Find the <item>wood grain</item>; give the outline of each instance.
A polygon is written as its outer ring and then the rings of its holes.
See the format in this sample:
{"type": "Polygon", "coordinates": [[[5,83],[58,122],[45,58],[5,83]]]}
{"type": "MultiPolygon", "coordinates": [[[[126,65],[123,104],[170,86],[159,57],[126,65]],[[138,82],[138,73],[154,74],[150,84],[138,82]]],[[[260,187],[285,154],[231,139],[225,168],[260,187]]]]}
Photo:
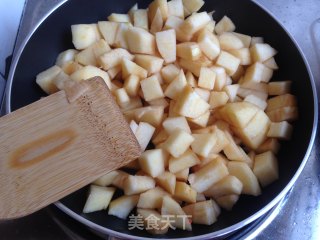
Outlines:
{"type": "Polygon", "coordinates": [[[85,186],[104,174],[125,165],[140,156],[141,152],[139,145],[102,78],[95,78],[79,83],[68,90],[58,92],[5,116],[0,119],[0,219],[10,219],[24,216],[44,207],[85,186]]]}

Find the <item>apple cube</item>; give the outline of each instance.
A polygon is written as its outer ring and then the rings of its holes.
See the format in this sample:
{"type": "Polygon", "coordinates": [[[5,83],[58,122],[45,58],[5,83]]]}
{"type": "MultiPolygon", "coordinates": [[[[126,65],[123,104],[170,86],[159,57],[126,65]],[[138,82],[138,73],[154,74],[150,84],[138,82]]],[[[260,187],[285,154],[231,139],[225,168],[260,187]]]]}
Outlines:
{"type": "Polygon", "coordinates": [[[139,209],[138,207],[137,212],[137,214],[143,217],[144,221],[145,228],[149,233],[154,234],[164,234],[168,232],[169,228],[168,219],[165,218],[160,215],[157,211],[149,209],[139,209]],[[147,223],[152,221],[151,220],[154,222],[155,220],[155,225],[153,226],[150,224],[147,223]]]}
{"type": "MultiPolygon", "coordinates": [[[[178,30],[180,26],[183,22],[183,19],[180,18],[175,16],[169,16],[165,23],[164,28],[163,26],[163,30],[173,29],[176,30],[176,34],[178,34],[179,30],[178,30]]],[[[177,38],[178,40],[178,35],[177,38]]]]}
{"type": "Polygon", "coordinates": [[[164,62],[164,60],[158,57],[149,55],[136,54],[134,60],[136,64],[137,64],[146,70],[147,70],[149,76],[156,73],[161,71],[162,67],[164,62]]]}
{"type": "Polygon", "coordinates": [[[216,199],[223,196],[235,194],[236,195],[240,195],[242,191],[243,186],[241,181],[237,178],[235,176],[229,175],[227,176],[215,184],[210,187],[209,189],[204,192],[205,196],[214,198],[215,199],[216,199]]]}
{"type": "Polygon", "coordinates": [[[273,57],[277,54],[277,51],[268,44],[262,43],[258,43],[256,44],[250,48],[251,55],[254,62],[263,62],[273,57]]]}
{"type": "Polygon", "coordinates": [[[60,90],[64,90],[67,85],[72,81],[69,76],[70,75],[68,75],[62,71],[52,80],[52,81],[55,86],[60,90]]]}
{"type": "Polygon", "coordinates": [[[140,82],[142,91],[144,96],[144,99],[147,101],[155,100],[156,99],[163,98],[164,96],[162,89],[157,77],[154,75],[150,77],[145,79],[140,82]]]}
{"type": "Polygon", "coordinates": [[[162,18],[160,9],[157,9],[156,13],[154,17],[151,21],[150,30],[150,32],[154,34],[162,30],[163,24],[163,18],[162,18]]]}
{"type": "Polygon", "coordinates": [[[243,34],[235,32],[232,32],[232,34],[233,34],[239,38],[242,42],[244,46],[244,48],[249,48],[250,46],[252,37],[248,35],[243,34]]]}
{"type": "Polygon", "coordinates": [[[166,83],[171,83],[178,75],[181,71],[177,66],[173,64],[168,64],[170,65],[167,65],[161,69],[161,74],[163,78],[166,83]]]}
{"type": "Polygon", "coordinates": [[[269,151],[274,152],[272,153],[277,154],[279,152],[280,148],[280,144],[278,140],[274,138],[269,138],[264,142],[255,150],[257,153],[261,153],[269,151]]]}
{"type": "Polygon", "coordinates": [[[207,225],[211,225],[215,222],[217,221],[217,215],[213,206],[213,200],[204,201],[205,201],[195,203],[193,204],[187,205],[183,207],[183,211],[188,215],[189,215],[193,216],[191,217],[192,223],[199,224],[207,225]]]}
{"type": "Polygon", "coordinates": [[[274,57],[270,58],[262,63],[264,64],[264,65],[269,68],[273,70],[275,70],[279,69],[279,68],[276,62],[274,57]]]}
{"type": "Polygon", "coordinates": [[[194,140],[194,138],[188,133],[180,129],[177,129],[173,131],[173,132],[169,137],[164,143],[163,148],[176,158],[180,157],[189,147],[194,140]]]}
{"type": "Polygon", "coordinates": [[[60,67],[56,65],[38,74],[36,78],[36,82],[42,89],[44,91],[48,94],[51,94],[58,91],[59,90],[54,83],[54,80],[61,71],[62,71],[60,67]]]}
{"type": "Polygon", "coordinates": [[[164,196],[169,196],[169,193],[168,193],[161,188],[160,187],[156,187],[154,188],[149,190],[141,194],[137,205],[138,208],[149,209],[160,209],[162,205],[162,200],[164,196]]]}
{"type": "Polygon", "coordinates": [[[226,51],[230,51],[231,50],[244,48],[244,44],[243,43],[237,36],[232,33],[228,32],[224,32],[218,37],[221,49],[226,51]]]}
{"type": "Polygon", "coordinates": [[[230,102],[235,102],[236,100],[237,95],[240,85],[238,84],[230,84],[232,85],[227,85],[223,87],[223,91],[227,93],[230,102]]]}
{"type": "Polygon", "coordinates": [[[164,196],[163,199],[163,201],[161,209],[161,215],[173,215],[172,219],[171,217],[173,227],[174,226],[180,229],[191,231],[192,229],[191,223],[188,220],[188,218],[182,209],[178,202],[177,202],[169,196],[164,196]]]}
{"type": "Polygon", "coordinates": [[[166,30],[161,32],[157,32],[155,35],[156,37],[156,41],[157,47],[161,56],[162,56],[166,64],[167,63],[171,63],[176,61],[176,35],[175,30],[171,29],[170,30],[166,30]]]}
{"type": "Polygon", "coordinates": [[[205,2],[202,0],[182,0],[183,2],[184,12],[184,16],[188,16],[200,10],[200,9],[204,4],[205,2]]]}
{"type": "Polygon", "coordinates": [[[224,105],[228,102],[229,98],[229,97],[226,92],[222,92],[212,91],[210,95],[210,101],[209,99],[210,109],[214,109],[220,107],[224,105]]]}
{"type": "Polygon", "coordinates": [[[114,45],[117,32],[119,24],[115,22],[103,21],[99,21],[98,23],[98,27],[100,32],[105,40],[106,40],[109,45],[114,45]]]}
{"type": "Polygon", "coordinates": [[[130,54],[127,50],[120,48],[116,48],[118,49],[114,49],[109,52],[102,55],[99,59],[100,64],[104,70],[108,70],[119,65],[121,65],[123,59],[125,58],[129,60],[133,60],[134,56],[130,54]]]}
{"type": "MultiPolygon", "coordinates": [[[[241,88],[252,90],[262,93],[268,94],[268,84],[266,83],[248,82],[244,82],[246,83],[241,83],[241,88]]],[[[250,95],[255,95],[259,97],[259,94],[254,94],[254,92],[251,93],[253,94],[247,94],[250,95]]],[[[264,97],[266,98],[262,98],[265,100],[266,100],[268,96],[264,97]]],[[[260,98],[262,99],[261,96],[260,98]]]]}
{"type": "Polygon", "coordinates": [[[231,175],[235,176],[236,177],[242,182],[243,186],[242,193],[250,195],[257,196],[261,194],[261,189],[257,178],[253,172],[247,164],[243,162],[231,161],[228,164],[228,169],[231,175]]]}
{"type": "Polygon", "coordinates": [[[216,62],[217,65],[225,68],[226,72],[229,76],[233,75],[237,70],[240,64],[240,60],[234,56],[229,53],[225,52],[226,51],[221,51],[219,56],[216,62]]]}
{"type": "Polygon", "coordinates": [[[130,27],[126,33],[126,38],[130,52],[134,53],[143,54],[147,54],[154,55],[156,51],[156,43],[155,38],[152,34],[145,30],[141,28],[135,27],[130,27]]]}
{"type": "Polygon", "coordinates": [[[262,99],[258,97],[255,95],[249,95],[245,97],[243,101],[246,102],[248,102],[253,104],[260,108],[261,110],[265,110],[267,107],[267,102],[262,100],[262,99]]]}
{"type": "Polygon", "coordinates": [[[114,96],[115,94],[116,101],[120,107],[125,106],[125,104],[129,103],[130,102],[130,98],[125,89],[124,88],[120,88],[115,91],[114,92],[114,96]]]}
{"type": "Polygon", "coordinates": [[[238,200],[239,199],[239,195],[234,194],[230,194],[232,195],[222,196],[216,199],[217,202],[219,206],[229,211],[231,211],[233,207],[238,200]]]}
{"type": "Polygon", "coordinates": [[[167,191],[169,193],[173,195],[175,191],[176,181],[176,176],[172,173],[167,171],[165,172],[156,178],[156,183],[161,187],[167,191]]]}
{"type": "Polygon", "coordinates": [[[181,25],[179,29],[185,34],[191,36],[198,31],[207,25],[210,21],[211,20],[207,12],[202,12],[198,13],[195,13],[188,17],[181,25]]]}
{"type": "Polygon", "coordinates": [[[75,25],[72,25],[71,27],[72,37],[72,41],[76,49],[80,50],[84,49],[88,47],[98,40],[97,37],[96,33],[95,26],[91,24],[79,24],[75,25]]]}
{"type": "Polygon", "coordinates": [[[159,149],[152,149],[154,150],[150,150],[146,151],[140,156],[139,161],[140,166],[142,170],[148,174],[153,177],[156,177],[160,175],[164,172],[164,163],[168,160],[164,159],[167,158],[167,157],[163,150],[159,149]]]}
{"type": "Polygon", "coordinates": [[[186,75],[184,76],[186,76],[186,80],[188,84],[192,87],[197,87],[197,81],[194,76],[190,71],[187,71],[186,75]]]}
{"type": "Polygon", "coordinates": [[[236,57],[236,58],[240,59],[240,65],[250,65],[252,60],[251,61],[251,57],[250,50],[247,48],[240,48],[242,49],[238,49],[230,50],[229,53],[230,53],[236,57]]]}
{"type": "Polygon", "coordinates": [[[276,158],[274,154],[270,151],[266,152],[258,155],[256,155],[255,160],[253,171],[262,186],[264,187],[270,184],[279,178],[278,165],[277,159],[276,158]]]}
{"type": "Polygon", "coordinates": [[[210,107],[210,105],[205,101],[196,93],[195,93],[191,87],[187,86],[188,87],[185,87],[175,105],[175,112],[176,112],[183,116],[191,118],[196,118],[200,116],[206,112],[210,107]]]}
{"type": "Polygon", "coordinates": [[[70,75],[80,69],[84,67],[78,63],[73,61],[69,61],[69,62],[63,64],[62,69],[67,75],[70,75]]]}
{"type": "Polygon", "coordinates": [[[292,81],[281,81],[279,82],[272,82],[268,83],[268,94],[271,95],[284,95],[290,93],[291,89],[292,81]]]}
{"type": "Polygon", "coordinates": [[[168,7],[168,17],[173,16],[180,17],[178,18],[184,19],[184,8],[182,0],[171,0],[171,1],[167,3],[168,7]]]}
{"type": "Polygon", "coordinates": [[[124,195],[110,202],[108,214],[111,215],[115,216],[121,219],[122,219],[126,220],[130,213],[137,204],[139,199],[139,195],[135,195],[129,196],[124,195]]]}
{"type": "Polygon", "coordinates": [[[175,192],[173,196],[177,199],[183,201],[187,203],[194,203],[196,202],[197,192],[193,189],[187,184],[184,182],[176,182],[175,192]]]}
{"type": "Polygon", "coordinates": [[[216,77],[216,73],[212,70],[211,69],[206,67],[202,67],[200,71],[200,75],[198,81],[198,86],[209,90],[213,90],[214,88],[215,81],[216,77]]]}
{"type": "Polygon", "coordinates": [[[155,182],[153,178],[146,176],[136,176],[128,175],[128,177],[124,180],[124,184],[123,188],[125,195],[132,195],[141,193],[146,191],[155,187],[155,182]]]}
{"type": "Polygon", "coordinates": [[[290,94],[284,94],[286,95],[282,95],[271,98],[267,101],[268,106],[267,104],[266,112],[272,111],[280,108],[287,107],[293,107],[297,106],[297,100],[295,96],[290,94]]]}
{"type": "Polygon", "coordinates": [[[283,107],[274,110],[268,111],[267,114],[271,121],[275,122],[288,121],[296,121],[294,120],[298,119],[298,108],[296,107],[283,107]]]}
{"type": "Polygon", "coordinates": [[[197,118],[188,118],[188,121],[193,128],[205,127],[207,126],[209,121],[210,115],[211,114],[210,111],[208,111],[206,112],[197,118]]]}
{"type": "Polygon", "coordinates": [[[225,16],[216,24],[215,31],[218,35],[220,35],[225,32],[233,32],[236,28],[234,24],[230,18],[226,16],[225,16]]]}
{"type": "Polygon", "coordinates": [[[118,176],[119,172],[117,171],[112,171],[102,176],[93,182],[92,184],[105,187],[106,186],[107,186],[111,185],[114,179],[118,176]]]}
{"type": "Polygon", "coordinates": [[[270,126],[267,136],[273,138],[279,138],[285,140],[290,140],[292,134],[293,128],[293,126],[286,121],[282,121],[284,122],[272,123],[271,122],[270,126]]]}
{"type": "Polygon", "coordinates": [[[147,70],[146,70],[135,63],[129,60],[130,59],[123,58],[122,63],[122,76],[123,78],[127,78],[131,74],[139,76],[142,79],[146,78],[148,73],[147,70]]]}
{"type": "Polygon", "coordinates": [[[133,23],[134,27],[138,27],[142,28],[146,30],[148,30],[148,14],[147,9],[140,9],[133,11],[133,23]]]}
{"type": "Polygon", "coordinates": [[[199,59],[202,53],[200,48],[198,44],[194,42],[185,42],[177,45],[177,56],[188,60],[195,60],[199,59]]]}
{"type": "Polygon", "coordinates": [[[58,56],[56,60],[55,66],[56,65],[58,66],[61,67],[66,63],[72,61],[74,61],[75,56],[78,52],[77,50],[73,49],[68,49],[68,50],[61,52],[58,56]]]}
{"type": "Polygon", "coordinates": [[[134,97],[137,96],[140,88],[140,78],[136,75],[130,75],[125,79],[124,84],[124,86],[123,86],[127,93],[130,97],[134,97]]]}
{"type": "Polygon", "coordinates": [[[195,165],[200,163],[200,161],[198,157],[194,154],[194,152],[189,149],[188,149],[180,156],[176,158],[177,157],[171,157],[169,161],[169,171],[173,173],[176,173],[181,171],[187,168],[189,168],[195,165]]]}
{"type": "Polygon", "coordinates": [[[252,37],[251,43],[250,46],[251,47],[258,43],[264,43],[264,41],[263,37],[252,37]]]}
{"type": "Polygon", "coordinates": [[[165,119],[162,124],[163,124],[163,127],[168,134],[172,134],[176,129],[180,129],[190,134],[191,132],[190,128],[187,121],[185,117],[170,117],[166,119],[165,119]]]}
{"type": "Polygon", "coordinates": [[[256,63],[252,65],[248,68],[247,69],[244,76],[243,82],[269,82],[272,77],[273,73],[273,70],[266,67],[266,66],[259,62],[256,62],[256,63]]]}
{"type": "Polygon", "coordinates": [[[108,20],[112,22],[128,23],[131,23],[131,20],[128,14],[124,14],[112,13],[112,14],[108,16],[108,20]]]}
{"type": "Polygon", "coordinates": [[[212,148],[213,148],[217,141],[217,138],[215,134],[209,133],[206,133],[202,134],[193,134],[194,140],[192,144],[191,145],[192,150],[197,154],[203,157],[208,157],[209,154],[212,148]]]}
{"type": "Polygon", "coordinates": [[[216,73],[216,79],[214,89],[216,91],[221,91],[226,85],[227,77],[225,69],[222,67],[214,66],[210,68],[216,73]]]}
{"type": "Polygon", "coordinates": [[[83,213],[89,213],[93,212],[107,209],[108,206],[110,202],[115,191],[115,188],[111,187],[104,187],[92,185],[91,184],[88,197],[83,210],[83,213]]]}
{"type": "Polygon", "coordinates": [[[218,38],[211,32],[207,30],[203,30],[198,36],[198,37],[197,41],[202,51],[210,60],[214,60],[220,53],[220,44],[218,38]]]}
{"type": "Polygon", "coordinates": [[[163,21],[167,21],[166,20],[168,16],[168,7],[167,0],[155,0],[151,2],[148,8],[149,19],[150,21],[151,22],[154,18],[158,9],[160,10],[161,15],[163,19],[163,21]]]}
{"type": "Polygon", "coordinates": [[[176,100],[180,95],[183,90],[187,85],[187,83],[185,75],[183,70],[180,70],[180,72],[176,78],[168,85],[164,93],[165,96],[171,99],[176,100]]]}
{"type": "Polygon", "coordinates": [[[140,122],[138,127],[135,133],[135,135],[138,141],[142,151],[146,151],[145,150],[149,143],[154,133],[155,129],[152,125],[149,124],[144,122],[140,122]]]}
{"type": "Polygon", "coordinates": [[[210,96],[210,91],[207,89],[199,88],[195,87],[197,88],[194,88],[194,90],[201,98],[207,102],[209,102],[210,96]]]}

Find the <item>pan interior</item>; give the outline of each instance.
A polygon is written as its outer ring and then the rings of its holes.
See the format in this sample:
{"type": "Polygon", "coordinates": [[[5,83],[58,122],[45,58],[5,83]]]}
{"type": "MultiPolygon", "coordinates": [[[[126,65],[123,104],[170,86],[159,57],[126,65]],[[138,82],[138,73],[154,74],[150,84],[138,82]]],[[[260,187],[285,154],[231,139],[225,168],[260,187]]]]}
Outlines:
{"type": "MultiPolygon", "coordinates": [[[[214,232],[229,227],[246,219],[262,209],[281,192],[292,178],[300,165],[308,147],[312,132],[314,112],[314,106],[312,88],[309,75],[303,59],[295,45],[278,23],[259,7],[249,0],[238,1],[234,0],[217,0],[213,1],[207,1],[203,10],[210,11],[215,10],[214,19],[218,20],[226,14],[233,20],[237,27],[236,31],[254,36],[261,36],[275,48],[279,51],[276,60],[281,70],[276,72],[273,79],[278,80],[293,80],[293,92],[298,98],[300,115],[300,119],[296,122],[292,141],[282,143],[282,147],[278,156],[279,160],[280,179],[263,190],[263,194],[258,197],[242,196],[231,212],[223,211],[216,223],[210,226],[194,225],[192,233],[180,230],[170,231],[162,237],[169,238],[180,238],[197,236],[214,232]]],[[[58,53],[69,48],[73,48],[70,28],[71,24],[92,23],[103,20],[111,13],[126,13],[137,1],[140,8],[146,8],[150,1],[117,0],[116,5],[113,1],[99,0],[92,1],[82,0],[69,0],[44,21],[30,39],[22,53],[17,65],[13,80],[11,95],[11,108],[14,110],[31,103],[45,95],[35,83],[35,75],[53,65],[58,53]]],[[[147,232],[138,230],[128,230],[128,222],[109,215],[103,211],[84,215],[82,211],[86,198],[87,189],[84,188],[61,200],[64,205],[76,213],[97,224],[106,228],[123,233],[136,236],[151,237],[147,232]]]]}

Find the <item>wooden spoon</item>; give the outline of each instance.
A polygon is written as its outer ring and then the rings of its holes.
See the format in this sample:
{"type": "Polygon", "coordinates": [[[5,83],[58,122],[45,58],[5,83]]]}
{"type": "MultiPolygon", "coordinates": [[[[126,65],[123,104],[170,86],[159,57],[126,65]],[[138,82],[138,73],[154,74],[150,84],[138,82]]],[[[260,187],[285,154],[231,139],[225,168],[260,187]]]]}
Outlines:
{"type": "Polygon", "coordinates": [[[51,95],[5,116],[0,119],[0,219],[9,219],[21,217],[32,213],[58,200],[90,183],[108,172],[121,167],[140,156],[141,150],[135,137],[114,100],[103,79],[97,77],[89,80],[80,82],[66,88],[66,89],[51,95]]]}

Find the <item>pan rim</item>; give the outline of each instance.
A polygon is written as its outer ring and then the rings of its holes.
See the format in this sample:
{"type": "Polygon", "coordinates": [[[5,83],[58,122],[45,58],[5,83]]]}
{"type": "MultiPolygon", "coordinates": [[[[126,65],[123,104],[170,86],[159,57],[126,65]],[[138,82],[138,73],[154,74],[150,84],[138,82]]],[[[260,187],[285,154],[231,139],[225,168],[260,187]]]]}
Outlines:
{"type": "MultiPolygon", "coordinates": [[[[314,82],[314,77],[306,57],[301,48],[293,36],[288,31],[281,22],[279,22],[275,16],[266,8],[256,1],[249,0],[268,14],[286,33],[294,44],[303,60],[309,76],[313,94],[314,108],[313,126],[309,143],[300,165],[291,179],[285,187],[276,197],[257,212],[245,219],[235,224],[223,229],[209,233],[187,238],[191,240],[202,239],[206,239],[214,237],[216,238],[228,235],[237,230],[242,228],[260,217],[266,213],[280,201],[289,191],[297,180],[304,168],[310,156],[314,144],[317,131],[318,121],[318,99],[315,81],[314,82]]],[[[51,9],[48,12],[32,29],[26,37],[17,51],[13,51],[15,56],[10,69],[8,80],[5,92],[5,110],[6,114],[11,113],[11,92],[13,79],[18,62],[23,51],[30,39],[39,27],[51,14],[68,1],[69,0],[63,0],[51,9]]],[[[147,237],[142,237],[121,233],[102,226],[91,221],[74,212],[59,201],[54,203],[58,208],[79,222],[99,232],[110,235],[127,239],[132,239],[133,237],[136,239],[154,239],[147,237]]],[[[174,239],[172,238],[162,238],[165,239],[174,239]]],[[[182,239],[181,237],[176,239],[182,239]]]]}

